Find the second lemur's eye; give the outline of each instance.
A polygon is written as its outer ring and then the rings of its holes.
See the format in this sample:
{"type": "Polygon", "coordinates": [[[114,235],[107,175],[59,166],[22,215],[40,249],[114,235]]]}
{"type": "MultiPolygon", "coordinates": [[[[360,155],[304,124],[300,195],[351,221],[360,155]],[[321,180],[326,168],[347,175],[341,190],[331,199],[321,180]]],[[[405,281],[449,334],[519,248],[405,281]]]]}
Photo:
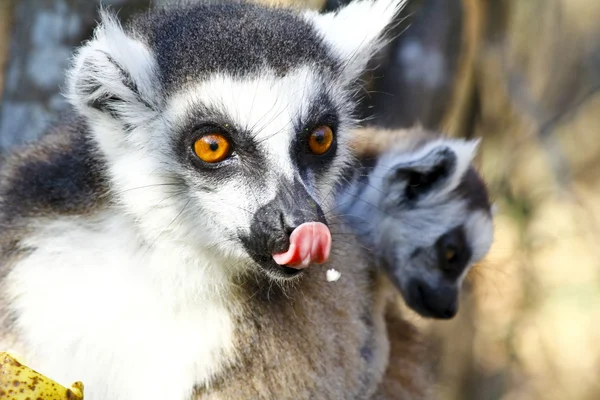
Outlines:
{"type": "Polygon", "coordinates": [[[194,144],[194,153],[203,161],[209,163],[216,163],[222,161],[230,155],[230,145],[228,140],[223,136],[219,134],[211,134],[200,137],[194,144]]]}
{"type": "Polygon", "coordinates": [[[318,127],[313,131],[309,137],[309,147],[312,153],[319,155],[323,155],[330,149],[333,142],[334,136],[332,129],[328,126],[324,125],[318,127]]]}

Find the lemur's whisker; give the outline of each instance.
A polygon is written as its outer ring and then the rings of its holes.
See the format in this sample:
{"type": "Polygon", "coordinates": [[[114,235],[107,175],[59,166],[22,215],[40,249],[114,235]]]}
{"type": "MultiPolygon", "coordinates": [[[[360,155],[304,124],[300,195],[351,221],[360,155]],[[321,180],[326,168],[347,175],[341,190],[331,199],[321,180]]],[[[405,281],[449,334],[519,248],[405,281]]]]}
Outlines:
{"type": "Polygon", "coordinates": [[[131,191],[138,190],[148,189],[157,187],[172,186],[180,187],[181,185],[178,183],[161,183],[157,184],[153,184],[147,185],[131,188],[126,189],[118,192],[118,194],[123,194],[131,191]]]}
{"type": "Polygon", "coordinates": [[[154,240],[148,244],[146,250],[142,255],[139,260],[140,265],[150,250],[155,246],[158,241],[169,229],[177,220],[183,214],[185,210],[188,206],[192,200],[188,200],[181,210],[171,221],[161,232],[160,234],[156,236],[154,240]]]}

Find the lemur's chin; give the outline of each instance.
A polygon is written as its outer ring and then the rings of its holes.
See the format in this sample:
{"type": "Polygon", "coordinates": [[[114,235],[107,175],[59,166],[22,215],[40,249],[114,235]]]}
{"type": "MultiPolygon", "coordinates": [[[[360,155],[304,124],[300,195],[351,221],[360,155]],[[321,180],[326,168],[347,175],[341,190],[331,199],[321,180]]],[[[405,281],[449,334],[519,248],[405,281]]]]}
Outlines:
{"type": "Polygon", "coordinates": [[[277,264],[271,256],[253,256],[254,260],[258,265],[261,269],[269,278],[278,280],[293,279],[299,277],[305,271],[302,269],[300,269],[277,264]]]}
{"type": "Polygon", "coordinates": [[[294,279],[300,277],[304,272],[304,270],[285,266],[281,266],[274,263],[273,267],[267,267],[263,266],[263,268],[269,277],[273,279],[280,280],[294,279]]]}
{"type": "Polygon", "coordinates": [[[420,279],[411,279],[408,283],[406,290],[402,293],[408,306],[423,317],[435,319],[451,319],[457,314],[459,306],[459,291],[456,285],[451,283],[436,285],[431,285],[420,279]]]}
{"type": "Polygon", "coordinates": [[[295,277],[299,275],[303,272],[301,269],[299,269],[283,266],[279,266],[279,270],[282,272],[285,277],[295,277]]]}

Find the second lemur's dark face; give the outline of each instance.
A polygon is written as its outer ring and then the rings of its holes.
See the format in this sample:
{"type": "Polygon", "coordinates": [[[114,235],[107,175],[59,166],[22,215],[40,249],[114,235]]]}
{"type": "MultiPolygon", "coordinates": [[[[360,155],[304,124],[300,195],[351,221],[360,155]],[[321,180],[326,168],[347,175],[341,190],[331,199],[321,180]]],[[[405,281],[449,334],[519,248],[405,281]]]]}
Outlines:
{"type": "Polygon", "coordinates": [[[335,14],[321,15],[311,12],[298,13],[238,3],[204,4],[170,10],[154,11],[135,20],[124,30],[106,14],[94,39],[79,51],[69,81],[71,101],[88,120],[100,149],[108,161],[112,182],[124,206],[138,221],[147,239],[168,237],[171,242],[210,250],[215,257],[229,259],[232,269],[244,269],[248,263],[259,266],[273,277],[285,277],[296,271],[277,266],[271,257],[275,253],[285,251],[291,230],[305,222],[327,223],[327,212],[333,205],[332,190],[349,158],[347,135],[352,125],[354,83],[374,51],[380,47],[381,33],[405,1],[399,0],[380,0],[374,3],[359,3],[335,14]]]}

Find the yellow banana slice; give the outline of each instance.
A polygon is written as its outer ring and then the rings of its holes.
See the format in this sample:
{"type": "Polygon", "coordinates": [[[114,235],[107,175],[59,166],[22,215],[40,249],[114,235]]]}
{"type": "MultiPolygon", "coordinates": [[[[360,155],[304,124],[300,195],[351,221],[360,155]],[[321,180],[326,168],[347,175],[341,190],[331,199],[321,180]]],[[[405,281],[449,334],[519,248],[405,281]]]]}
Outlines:
{"type": "Polygon", "coordinates": [[[33,370],[23,365],[13,356],[8,353],[0,352],[0,399],[5,400],[20,400],[33,399],[56,400],[83,400],[83,384],[79,382],[74,383],[70,388],[66,388],[33,370]]]}

